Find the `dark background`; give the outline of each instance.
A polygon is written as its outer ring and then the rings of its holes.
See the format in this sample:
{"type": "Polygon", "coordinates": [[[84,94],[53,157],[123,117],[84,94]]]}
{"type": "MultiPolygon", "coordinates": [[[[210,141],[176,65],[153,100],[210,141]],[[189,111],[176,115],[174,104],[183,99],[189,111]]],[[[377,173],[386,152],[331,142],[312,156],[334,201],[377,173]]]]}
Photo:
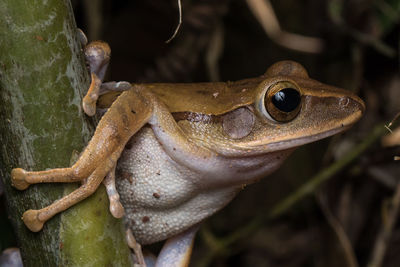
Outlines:
{"type": "MultiPolygon", "coordinates": [[[[283,31],[319,38],[324,44],[323,50],[315,54],[288,49],[266,34],[244,0],[213,0],[183,1],[183,23],[175,39],[167,44],[177,25],[179,16],[176,0],[150,0],[134,1],[112,0],[72,1],[78,26],[84,30],[90,40],[101,39],[109,43],[112,49],[112,60],[106,80],[124,80],[132,82],[195,82],[215,80],[234,80],[258,76],[277,60],[290,59],[303,64],[312,78],[356,92],[366,102],[367,110],[362,120],[345,134],[309,145],[296,151],[278,172],[245,189],[232,203],[216,215],[206,221],[197,238],[191,266],[358,266],[366,266],[376,260],[378,239],[382,238],[381,228],[387,226],[390,219],[397,217],[396,204],[390,205],[390,201],[397,191],[400,177],[400,162],[392,159],[400,153],[400,147],[383,147],[378,140],[349,166],[338,172],[310,196],[299,201],[288,211],[273,220],[263,221],[262,226],[254,227],[250,234],[240,235],[236,242],[213,255],[222,240],[268,213],[273,207],[333,162],[339,161],[358,144],[362,143],[372,132],[375,126],[389,123],[400,110],[400,77],[399,73],[400,27],[400,0],[270,0],[283,31]],[[206,64],[209,53],[219,54],[214,60],[214,64],[206,64]]],[[[384,242],[384,260],[381,266],[400,266],[400,226],[396,222],[384,242]]],[[[0,210],[0,250],[16,245],[3,204],[0,210]]]]}

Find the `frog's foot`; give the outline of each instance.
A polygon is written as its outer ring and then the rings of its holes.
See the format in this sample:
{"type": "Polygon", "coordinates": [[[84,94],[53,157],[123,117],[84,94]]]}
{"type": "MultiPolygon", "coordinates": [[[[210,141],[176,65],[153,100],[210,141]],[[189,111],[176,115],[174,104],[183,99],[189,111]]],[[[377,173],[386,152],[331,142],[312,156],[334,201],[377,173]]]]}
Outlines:
{"type": "Polygon", "coordinates": [[[115,184],[115,170],[116,166],[114,166],[103,181],[104,186],[105,185],[110,204],[109,209],[112,215],[116,218],[121,218],[123,217],[125,213],[124,208],[120,201],[120,197],[119,194],[116,189],[115,184]]]}
{"type": "Polygon", "coordinates": [[[12,170],[11,175],[11,180],[12,186],[19,190],[24,190],[28,188],[30,184],[26,180],[26,171],[20,168],[16,168],[12,170]]]}
{"type": "Polygon", "coordinates": [[[189,264],[193,246],[195,235],[198,229],[199,229],[199,225],[194,225],[185,231],[167,240],[157,258],[156,266],[165,267],[163,266],[168,266],[187,267],[189,264]]]}
{"type": "Polygon", "coordinates": [[[22,219],[25,224],[32,232],[36,232],[40,231],[43,227],[45,221],[41,221],[39,217],[39,213],[40,214],[38,210],[31,210],[31,209],[23,213],[22,219]]]}
{"type": "Polygon", "coordinates": [[[27,227],[32,231],[36,232],[40,231],[43,227],[44,223],[51,218],[56,214],[67,209],[73,205],[81,201],[94,193],[101,182],[102,177],[95,175],[96,170],[88,179],[88,181],[80,187],[68,195],[62,198],[48,206],[44,208],[37,210],[29,210],[24,213],[22,219],[27,227]]]}

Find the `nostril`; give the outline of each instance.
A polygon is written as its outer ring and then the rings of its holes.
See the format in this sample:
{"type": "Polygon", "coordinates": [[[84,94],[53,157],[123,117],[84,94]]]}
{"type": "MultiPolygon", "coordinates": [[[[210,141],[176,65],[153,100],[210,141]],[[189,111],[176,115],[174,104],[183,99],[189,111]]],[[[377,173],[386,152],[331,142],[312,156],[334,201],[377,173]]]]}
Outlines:
{"type": "Polygon", "coordinates": [[[361,111],[361,113],[364,113],[365,109],[365,105],[363,100],[357,96],[356,95],[352,95],[350,96],[344,96],[339,99],[339,107],[342,109],[347,109],[355,111],[361,111]]]}
{"type": "Polygon", "coordinates": [[[350,101],[351,100],[347,97],[341,97],[339,100],[339,105],[341,108],[345,108],[349,105],[350,101]]]}

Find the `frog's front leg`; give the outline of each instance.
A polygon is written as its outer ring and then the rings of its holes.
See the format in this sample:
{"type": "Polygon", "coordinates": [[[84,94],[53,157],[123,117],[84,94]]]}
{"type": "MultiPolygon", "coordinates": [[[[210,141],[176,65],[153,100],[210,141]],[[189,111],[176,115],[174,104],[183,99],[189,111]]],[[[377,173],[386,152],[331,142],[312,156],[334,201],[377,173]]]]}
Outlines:
{"type": "Polygon", "coordinates": [[[35,172],[31,172],[18,168],[12,170],[11,177],[13,186],[21,190],[26,189],[30,184],[50,182],[73,182],[86,180],[81,186],[70,194],[55,202],[49,206],[39,210],[29,210],[23,214],[23,220],[28,228],[33,231],[40,231],[45,222],[56,214],[68,208],[91,195],[97,188],[106,175],[112,170],[125,146],[133,134],[135,134],[151,117],[153,108],[150,102],[138,91],[133,89],[122,94],[114,103],[100,121],[93,137],[77,162],[71,168],[64,168],[35,172]]]}
{"type": "Polygon", "coordinates": [[[96,113],[96,103],[99,96],[106,93],[110,91],[122,91],[129,90],[131,87],[130,83],[124,81],[118,82],[111,82],[103,83],[104,78],[110,59],[111,54],[111,50],[109,46],[106,42],[98,41],[94,41],[85,46],[84,50],[85,58],[89,66],[91,77],[91,83],[87,93],[83,99],[82,105],[84,110],[87,115],[92,116],[96,113]]]}
{"type": "Polygon", "coordinates": [[[96,113],[96,102],[99,96],[99,91],[107,69],[110,59],[111,54],[111,50],[108,44],[104,42],[100,41],[94,41],[85,46],[84,52],[85,54],[85,58],[89,66],[91,77],[91,83],[87,93],[83,99],[82,105],[84,110],[87,115],[92,116],[96,113]]]}

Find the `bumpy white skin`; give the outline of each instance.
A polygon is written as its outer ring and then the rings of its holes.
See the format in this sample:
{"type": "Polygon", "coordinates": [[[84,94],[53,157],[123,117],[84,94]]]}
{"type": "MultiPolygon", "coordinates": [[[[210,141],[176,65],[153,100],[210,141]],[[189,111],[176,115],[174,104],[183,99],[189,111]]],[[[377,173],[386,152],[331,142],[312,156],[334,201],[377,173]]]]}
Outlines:
{"type": "MultiPolygon", "coordinates": [[[[131,229],[138,242],[142,244],[147,244],[166,239],[177,234],[202,221],[223,207],[240,191],[242,184],[251,182],[262,175],[268,174],[278,168],[280,164],[290,151],[275,153],[271,153],[261,156],[245,158],[230,159],[220,156],[213,168],[218,176],[217,183],[208,183],[212,178],[206,168],[203,172],[177,163],[173,158],[179,159],[183,153],[176,148],[174,155],[168,155],[154,132],[159,133],[148,126],[140,130],[132,139],[120,158],[118,165],[116,182],[126,214],[125,219],[127,224],[131,229]],[[244,166],[252,168],[256,171],[245,174],[237,172],[244,166]],[[274,160],[278,155],[283,158],[278,161],[274,160]]],[[[195,155],[191,160],[190,155],[185,155],[187,161],[195,161],[195,155]]]]}

